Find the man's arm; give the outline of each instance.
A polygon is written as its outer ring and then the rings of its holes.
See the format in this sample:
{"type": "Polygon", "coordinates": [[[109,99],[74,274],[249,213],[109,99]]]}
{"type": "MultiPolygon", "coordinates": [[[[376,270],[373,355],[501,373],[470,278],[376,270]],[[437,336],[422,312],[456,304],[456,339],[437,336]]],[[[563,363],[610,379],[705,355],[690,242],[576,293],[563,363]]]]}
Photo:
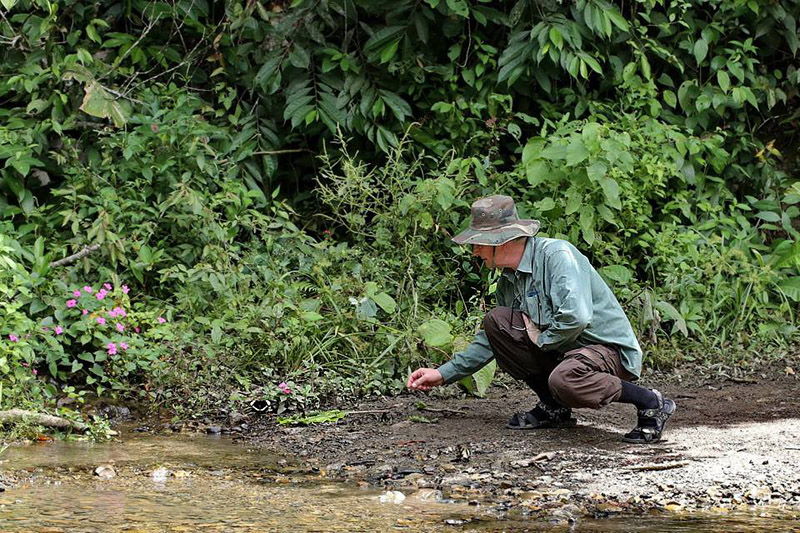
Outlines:
{"type": "MultiPolygon", "coordinates": [[[[441,365],[438,369],[422,368],[415,371],[410,375],[407,384],[408,388],[427,391],[436,386],[455,382],[474,373],[490,362],[494,356],[484,330],[479,330],[470,344],[463,352],[456,353],[450,361],[441,365]]],[[[496,292],[497,304],[501,306],[510,306],[513,302],[513,288],[502,276],[498,281],[496,292]]]]}
{"type": "Polygon", "coordinates": [[[544,351],[560,350],[571,346],[590,322],[592,314],[592,304],[591,283],[588,273],[582,271],[572,251],[568,250],[559,250],[546,260],[549,273],[549,294],[554,310],[553,322],[549,328],[539,334],[536,344],[544,351]]]}
{"type": "Polygon", "coordinates": [[[450,384],[474,373],[490,362],[493,357],[493,354],[484,330],[479,330],[471,344],[462,352],[456,353],[450,361],[441,365],[438,369],[444,381],[444,384],[450,384]]]}

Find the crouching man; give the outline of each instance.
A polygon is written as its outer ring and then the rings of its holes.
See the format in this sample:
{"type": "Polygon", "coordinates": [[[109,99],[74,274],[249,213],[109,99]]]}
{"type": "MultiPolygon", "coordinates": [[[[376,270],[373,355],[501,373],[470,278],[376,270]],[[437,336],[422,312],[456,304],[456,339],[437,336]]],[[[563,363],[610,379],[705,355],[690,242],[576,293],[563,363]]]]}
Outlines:
{"type": "Polygon", "coordinates": [[[629,443],[654,443],[661,439],[668,419],[676,410],[675,402],[662,396],[659,391],[634,384],[641,372],[642,352],[628,319],[612,292],[583,254],[567,241],[536,236],[540,226],[539,220],[519,220],[512,198],[498,195],[479,199],[472,206],[470,227],[453,239],[457,244],[473,245],[473,255],[480,257],[487,268],[504,268],[496,290],[497,306],[484,317],[483,328],[468,347],[437,369],[421,368],[410,374],[407,384],[408,389],[426,391],[434,387],[455,382],[475,372],[495,358],[499,367],[531,387],[539,397],[539,403],[530,411],[512,415],[506,428],[523,430],[576,425],[571,408],[599,408],[614,402],[633,404],[638,410],[637,426],[622,438],[629,443]]]}

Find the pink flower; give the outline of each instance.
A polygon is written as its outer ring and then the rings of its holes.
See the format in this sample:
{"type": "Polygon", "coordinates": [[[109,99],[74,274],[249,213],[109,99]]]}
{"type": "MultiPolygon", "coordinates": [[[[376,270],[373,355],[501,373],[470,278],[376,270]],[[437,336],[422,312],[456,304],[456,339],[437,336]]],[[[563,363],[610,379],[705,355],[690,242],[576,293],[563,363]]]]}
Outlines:
{"type": "Polygon", "coordinates": [[[117,331],[122,332],[125,330],[124,325],[118,322],[116,325],[116,327],[117,331]]]}
{"type": "Polygon", "coordinates": [[[128,344],[124,342],[120,342],[119,346],[122,350],[126,350],[130,347],[129,346],[128,344]]]}
{"type": "Polygon", "coordinates": [[[83,315],[87,315],[89,311],[87,309],[83,309],[82,312],[83,315]]]}
{"type": "Polygon", "coordinates": [[[289,394],[291,393],[291,389],[289,387],[285,382],[281,382],[278,386],[282,393],[289,394]]]}
{"type": "Polygon", "coordinates": [[[158,317],[157,320],[160,324],[167,322],[163,317],[158,317]]]}
{"type": "Polygon", "coordinates": [[[134,327],[134,331],[137,333],[140,333],[140,329],[137,325],[137,327],[134,327]]]}
{"type": "Polygon", "coordinates": [[[114,310],[113,310],[109,312],[109,317],[111,317],[113,318],[117,316],[117,312],[114,310]]]}
{"type": "Polygon", "coordinates": [[[103,300],[107,293],[103,289],[96,294],[97,301],[98,300],[103,300]]]}
{"type": "Polygon", "coordinates": [[[122,291],[124,294],[128,294],[129,290],[129,287],[126,285],[122,285],[122,291]]]}
{"type": "Polygon", "coordinates": [[[93,291],[92,287],[90,286],[84,286],[83,289],[86,293],[91,294],[93,291]]]}
{"type": "Polygon", "coordinates": [[[76,306],[77,305],[77,301],[75,299],[71,299],[66,302],[66,307],[68,308],[72,308],[76,306]]]}
{"type": "Polygon", "coordinates": [[[73,291],[73,296],[77,297],[76,298],[81,296],[81,294],[80,290],[77,290],[73,291]]]}
{"type": "Polygon", "coordinates": [[[111,284],[107,283],[104,283],[103,287],[108,291],[112,290],[112,288],[111,284]]]}
{"type": "Polygon", "coordinates": [[[9,339],[13,342],[18,342],[19,340],[19,336],[18,338],[14,333],[8,335],[9,339]]]}
{"type": "Polygon", "coordinates": [[[36,369],[32,369],[32,373],[34,376],[38,375],[38,370],[36,369]]]}
{"type": "Polygon", "coordinates": [[[97,317],[97,323],[102,325],[106,324],[106,319],[102,317],[97,317]]]}
{"type": "Polygon", "coordinates": [[[63,328],[60,326],[56,326],[54,329],[55,334],[58,335],[62,334],[63,332],[63,328]]]}
{"type": "Polygon", "coordinates": [[[127,315],[126,311],[122,308],[121,307],[117,307],[113,309],[113,312],[118,316],[125,318],[127,315]]]}
{"type": "Polygon", "coordinates": [[[117,352],[117,347],[115,343],[109,343],[105,346],[107,347],[107,351],[109,355],[115,355],[117,352]]]}
{"type": "Polygon", "coordinates": [[[29,363],[25,362],[22,362],[22,366],[26,368],[29,367],[29,363]]]}

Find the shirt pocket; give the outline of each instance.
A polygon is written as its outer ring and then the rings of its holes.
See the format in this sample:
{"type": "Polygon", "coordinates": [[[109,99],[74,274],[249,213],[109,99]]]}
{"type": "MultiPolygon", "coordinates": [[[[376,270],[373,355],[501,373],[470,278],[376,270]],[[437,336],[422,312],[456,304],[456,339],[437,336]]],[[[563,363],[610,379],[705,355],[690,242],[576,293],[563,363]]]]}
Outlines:
{"type": "Polygon", "coordinates": [[[547,299],[542,293],[541,289],[532,284],[529,288],[525,295],[525,305],[527,314],[532,321],[543,330],[547,329],[550,325],[552,320],[552,315],[547,304],[547,299]]]}

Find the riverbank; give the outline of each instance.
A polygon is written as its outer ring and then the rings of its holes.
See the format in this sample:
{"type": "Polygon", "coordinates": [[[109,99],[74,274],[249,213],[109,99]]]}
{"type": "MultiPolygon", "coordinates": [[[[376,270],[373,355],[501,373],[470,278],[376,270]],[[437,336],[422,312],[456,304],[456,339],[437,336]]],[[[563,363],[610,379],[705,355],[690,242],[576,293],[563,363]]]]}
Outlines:
{"type": "MultiPolygon", "coordinates": [[[[451,386],[426,395],[418,393],[375,400],[348,407],[350,414],[340,422],[299,427],[278,426],[274,416],[230,412],[226,420],[200,422],[128,421],[116,441],[99,444],[59,442],[12,445],[0,459],[0,522],[47,526],[67,522],[78,513],[90,514],[91,505],[111,495],[135,509],[145,509],[164,494],[176,500],[150,517],[160,524],[171,523],[177,505],[187,505],[181,523],[196,525],[193,502],[205,502],[202,524],[211,524],[228,492],[257,509],[276,501],[305,520],[291,501],[314,499],[316,506],[347,517],[347,524],[357,524],[359,513],[377,512],[374,506],[393,505],[397,510],[377,513],[403,527],[424,531],[480,523],[482,529],[527,530],[576,523],[588,527],[592,520],[603,519],[603,531],[618,516],[621,530],[630,530],[633,520],[655,520],[659,528],[671,520],[710,520],[727,531],[750,531],[754,517],[772,517],[783,526],[800,524],[800,382],[782,367],[747,378],[674,374],[654,377],[654,384],[680,405],[662,441],[649,447],[626,444],[619,439],[635,422],[634,408],[616,404],[598,411],[577,410],[577,428],[519,432],[504,429],[509,414],[529,408],[534,400],[530,391],[514,386],[494,385],[485,399],[466,397],[451,386]],[[70,507],[74,490],[88,494],[78,512],[70,507]],[[52,502],[52,517],[35,519],[44,501],[52,502]],[[328,500],[328,492],[357,509],[341,509],[328,500]],[[747,527],[736,530],[740,516],[747,527]]],[[[226,510],[228,523],[255,530],[267,519],[257,512],[232,514],[226,510]]],[[[136,523],[136,513],[130,512],[127,519],[136,523]]]]}
{"type": "Polygon", "coordinates": [[[529,390],[493,387],[485,399],[440,397],[418,394],[366,402],[352,408],[357,413],[336,424],[302,427],[283,427],[266,417],[257,422],[247,438],[260,445],[297,459],[328,478],[352,480],[367,485],[411,493],[427,490],[434,497],[490,507],[510,516],[571,518],[589,515],[600,516],[661,510],[682,511],[707,510],[721,514],[752,506],[800,509],[800,386],[796,375],[782,371],[766,373],[751,379],[661,376],[657,387],[680,406],[661,442],[648,446],[625,444],[619,438],[636,422],[633,406],[615,404],[600,410],[577,410],[577,428],[514,432],[503,427],[512,412],[529,409],[534,399],[529,390]]]}

